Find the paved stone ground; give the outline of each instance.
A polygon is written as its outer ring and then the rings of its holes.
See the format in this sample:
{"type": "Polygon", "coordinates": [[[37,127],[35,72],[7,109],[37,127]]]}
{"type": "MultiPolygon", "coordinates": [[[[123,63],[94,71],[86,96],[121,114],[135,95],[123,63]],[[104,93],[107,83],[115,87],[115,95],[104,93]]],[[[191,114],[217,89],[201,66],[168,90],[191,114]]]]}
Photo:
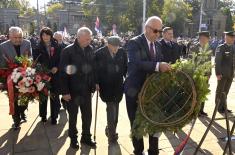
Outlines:
{"type": "MultiPolygon", "coordinates": [[[[107,139],[104,132],[106,124],[106,110],[105,104],[99,100],[97,128],[97,149],[93,150],[83,145],[77,152],[69,148],[70,142],[68,136],[68,120],[66,111],[61,110],[59,120],[59,124],[55,126],[51,126],[50,121],[44,124],[40,122],[40,118],[38,115],[38,103],[31,103],[27,111],[28,121],[21,124],[21,129],[14,131],[11,129],[12,121],[11,117],[8,113],[8,101],[6,97],[3,93],[0,93],[0,115],[1,113],[0,122],[0,155],[5,155],[9,154],[16,155],[56,155],[54,154],[63,155],[67,154],[70,155],[80,154],[101,155],[128,155],[132,153],[133,148],[129,137],[130,131],[130,127],[124,99],[120,104],[120,111],[118,127],[119,139],[118,141],[119,145],[112,146],[108,146],[107,139]]],[[[196,124],[190,138],[183,155],[192,155],[195,149],[207,127],[214,108],[214,101],[216,82],[214,72],[210,81],[211,93],[208,97],[205,107],[205,111],[209,114],[210,117],[206,117],[197,119],[196,124]]],[[[222,138],[226,136],[226,127],[225,120],[219,120],[214,123],[202,146],[202,150],[198,154],[218,155],[222,154],[225,143],[222,138]]],[[[160,138],[160,154],[162,155],[173,154],[174,149],[185,136],[189,130],[189,126],[186,126],[181,133],[174,134],[170,133],[162,134],[160,138]]],[[[235,112],[235,104],[233,103],[235,99],[235,85],[233,84],[228,97],[228,107],[235,112]]],[[[81,124],[80,113],[78,116],[78,125],[79,133],[81,133],[81,124]]],[[[95,110],[95,96],[93,99],[93,113],[95,110]]],[[[93,118],[91,130],[93,134],[94,120],[94,116],[93,118]]],[[[235,142],[232,143],[233,149],[233,153],[235,153],[235,142]]],[[[232,126],[234,119],[230,119],[230,126],[232,126]]],[[[223,116],[218,113],[217,118],[223,116]]],[[[147,150],[147,146],[146,144],[145,150],[147,150]]],[[[145,145],[147,140],[145,138],[145,145]]]]}

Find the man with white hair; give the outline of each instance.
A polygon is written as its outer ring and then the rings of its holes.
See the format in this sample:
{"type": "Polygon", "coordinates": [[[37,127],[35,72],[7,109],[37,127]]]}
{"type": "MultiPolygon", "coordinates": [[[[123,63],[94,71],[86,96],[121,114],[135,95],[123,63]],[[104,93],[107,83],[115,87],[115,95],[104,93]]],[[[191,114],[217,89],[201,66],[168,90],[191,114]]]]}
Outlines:
{"type": "MultiPolygon", "coordinates": [[[[170,70],[170,65],[164,62],[161,62],[162,58],[161,49],[161,45],[157,40],[162,32],[162,20],[156,16],[152,16],[146,21],[144,29],[144,33],[131,39],[127,45],[128,59],[128,76],[125,81],[124,90],[126,97],[126,103],[128,115],[130,122],[131,127],[133,127],[134,119],[135,121],[136,112],[138,105],[138,95],[147,77],[147,75],[156,72],[165,72],[170,70]]],[[[148,155],[155,155],[159,154],[158,145],[158,134],[153,135],[149,135],[149,144],[148,155]]],[[[132,137],[132,141],[134,148],[134,155],[142,155],[144,149],[144,145],[143,138],[139,139],[133,136],[132,137]]]]}
{"type": "Polygon", "coordinates": [[[63,35],[62,32],[58,31],[53,34],[53,38],[56,39],[60,48],[63,49],[68,45],[64,43],[63,35]]]}
{"type": "MultiPolygon", "coordinates": [[[[14,61],[16,56],[31,56],[32,50],[30,41],[23,39],[23,33],[21,28],[19,27],[10,27],[9,30],[9,40],[6,41],[0,44],[0,68],[8,66],[6,65],[7,61],[6,58],[14,61]]],[[[26,116],[24,113],[24,112],[27,108],[27,106],[19,106],[17,102],[18,101],[16,97],[14,104],[14,110],[11,114],[14,122],[13,128],[18,130],[20,123],[21,120],[26,121],[26,116]]]]}
{"type": "Polygon", "coordinates": [[[69,136],[71,140],[70,147],[75,149],[79,149],[79,145],[77,139],[77,133],[78,133],[76,125],[77,121],[78,108],[80,107],[82,119],[82,136],[80,142],[94,148],[96,147],[96,143],[91,140],[91,135],[90,131],[92,116],[91,97],[92,91],[94,93],[95,87],[94,52],[90,45],[92,38],[92,33],[90,29],[86,27],[83,27],[77,30],[77,37],[74,42],[74,43],[68,46],[62,51],[60,64],[61,90],[62,97],[67,103],[67,108],[69,115],[69,136]]]}

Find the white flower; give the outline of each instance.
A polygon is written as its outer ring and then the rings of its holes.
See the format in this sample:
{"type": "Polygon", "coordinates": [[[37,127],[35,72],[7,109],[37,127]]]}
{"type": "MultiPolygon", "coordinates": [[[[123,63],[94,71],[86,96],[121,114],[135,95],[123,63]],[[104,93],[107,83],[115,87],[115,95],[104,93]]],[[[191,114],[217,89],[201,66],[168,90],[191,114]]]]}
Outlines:
{"type": "Polygon", "coordinates": [[[19,92],[26,93],[28,92],[28,88],[22,87],[19,89],[19,92]]]}
{"type": "Polygon", "coordinates": [[[16,74],[16,78],[20,78],[21,77],[21,73],[19,72],[17,73],[16,74]]]}
{"type": "Polygon", "coordinates": [[[25,84],[26,87],[29,87],[30,85],[28,81],[26,81],[25,84]]]}
{"type": "Polygon", "coordinates": [[[40,82],[37,84],[37,90],[40,91],[44,88],[45,84],[46,83],[40,82]]]}
{"type": "Polygon", "coordinates": [[[22,80],[24,81],[22,82],[26,82],[27,80],[27,78],[25,76],[22,80]]]}
{"type": "Polygon", "coordinates": [[[36,73],[36,69],[32,69],[31,72],[33,75],[36,73]]]}

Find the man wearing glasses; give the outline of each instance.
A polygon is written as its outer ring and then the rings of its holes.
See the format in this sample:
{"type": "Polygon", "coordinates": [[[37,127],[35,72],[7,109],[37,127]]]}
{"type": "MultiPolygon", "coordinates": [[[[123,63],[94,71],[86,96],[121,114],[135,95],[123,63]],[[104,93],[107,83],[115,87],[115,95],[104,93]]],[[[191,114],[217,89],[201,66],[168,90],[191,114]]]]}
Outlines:
{"type": "MultiPolygon", "coordinates": [[[[143,84],[147,77],[147,75],[156,72],[165,72],[171,70],[170,65],[164,62],[161,62],[162,58],[161,51],[161,45],[156,41],[158,40],[162,31],[162,21],[158,16],[153,16],[148,18],[145,24],[144,33],[131,39],[127,46],[128,58],[128,75],[126,79],[124,89],[126,97],[126,103],[128,115],[130,122],[131,128],[135,119],[135,115],[138,105],[137,101],[138,99],[138,94],[141,89],[143,84]]],[[[158,134],[153,135],[149,135],[149,144],[148,155],[155,155],[159,154],[158,147],[158,134]]],[[[143,138],[139,139],[132,137],[132,141],[134,148],[134,155],[142,155],[144,149],[143,138]]]]}

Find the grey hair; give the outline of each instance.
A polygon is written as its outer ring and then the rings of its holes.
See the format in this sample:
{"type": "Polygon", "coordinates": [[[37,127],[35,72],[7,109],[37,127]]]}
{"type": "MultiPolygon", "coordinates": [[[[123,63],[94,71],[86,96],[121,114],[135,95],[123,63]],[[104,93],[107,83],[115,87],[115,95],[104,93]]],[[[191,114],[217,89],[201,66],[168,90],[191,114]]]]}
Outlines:
{"type": "Polygon", "coordinates": [[[162,21],[160,17],[156,16],[153,16],[149,17],[145,23],[145,27],[151,24],[153,22],[151,21],[158,20],[162,25],[162,21]]]}
{"type": "Polygon", "coordinates": [[[78,29],[77,32],[77,37],[83,36],[83,35],[87,34],[92,35],[92,31],[87,27],[82,27],[78,29]]]}
{"type": "Polygon", "coordinates": [[[13,26],[9,28],[9,34],[18,33],[23,34],[23,32],[21,28],[16,26],[13,27],[13,26]]]}
{"type": "Polygon", "coordinates": [[[59,35],[63,36],[62,32],[58,31],[55,31],[57,32],[54,32],[53,37],[57,36],[55,35],[59,35]]]}

